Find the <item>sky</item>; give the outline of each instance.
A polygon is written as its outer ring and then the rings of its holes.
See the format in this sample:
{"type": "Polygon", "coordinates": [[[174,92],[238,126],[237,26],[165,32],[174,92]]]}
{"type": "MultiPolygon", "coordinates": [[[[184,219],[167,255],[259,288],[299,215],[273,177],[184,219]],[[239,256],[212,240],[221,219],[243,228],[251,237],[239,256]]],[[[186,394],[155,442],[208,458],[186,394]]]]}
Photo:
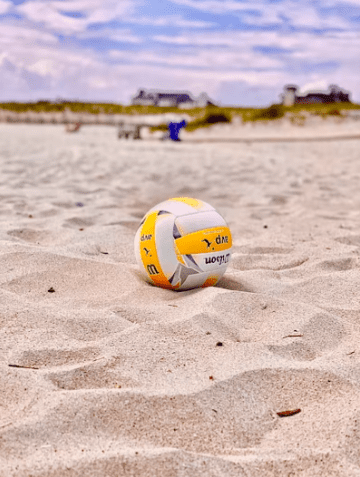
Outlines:
{"type": "Polygon", "coordinates": [[[360,103],[360,0],[0,0],[0,101],[29,101],[61,99],[128,104],[139,89],[159,89],[169,91],[188,91],[195,97],[204,92],[218,105],[266,106],[279,101],[284,85],[291,83],[299,86],[302,92],[313,90],[327,90],[329,85],[336,84],[350,93],[352,101],[360,103]]]}

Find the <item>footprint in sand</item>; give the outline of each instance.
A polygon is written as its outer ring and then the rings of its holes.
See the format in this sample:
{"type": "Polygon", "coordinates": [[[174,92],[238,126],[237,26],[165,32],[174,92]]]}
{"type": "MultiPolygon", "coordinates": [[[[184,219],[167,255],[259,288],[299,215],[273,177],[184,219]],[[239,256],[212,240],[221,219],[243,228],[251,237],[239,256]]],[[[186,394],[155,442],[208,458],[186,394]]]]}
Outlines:
{"type": "Polygon", "coordinates": [[[26,415],[27,410],[33,402],[34,396],[38,393],[41,388],[41,384],[38,381],[34,387],[34,382],[36,378],[32,373],[36,373],[36,371],[26,370],[8,367],[8,370],[3,367],[0,376],[0,394],[1,398],[0,407],[0,429],[6,428],[9,425],[13,424],[17,421],[23,419],[26,415]]]}
{"type": "Polygon", "coordinates": [[[265,269],[277,271],[295,268],[300,266],[308,260],[308,256],[303,254],[297,256],[293,249],[289,248],[275,247],[260,247],[236,247],[233,251],[232,264],[233,268],[240,270],[248,270],[265,269]]]}
{"type": "Polygon", "coordinates": [[[84,218],[75,217],[68,219],[63,223],[63,227],[72,228],[81,228],[88,227],[94,225],[94,221],[93,220],[89,218],[84,218]]]}
{"type": "Polygon", "coordinates": [[[83,362],[94,360],[101,356],[101,351],[99,348],[91,347],[75,350],[69,350],[47,349],[32,351],[33,350],[23,352],[18,355],[13,355],[10,360],[20,366],[42,368],[49,368],[83,362]]]}
{"type": "Polygon", "coordinates": [[[317,264],[316,268],[320,270],[331,272],[336,271],[345,271],[350,270],[357,267],[358,265],[358,261],[356,257],[349,257],[345,258],[336,259],[321,261],[321,262],[317,264]]]}
{"type": "Polygon", "coordinates": [[[272,198],[271,199],[270,204],[273,205],[280,205],[282,206],[287,204],[288,200],[288,198],[284,196],[280,195],[274,195],[270,197],[272,198]]]}
{"type": "Polygon", "coordinates": [[[283,338],[284,342],[291,340],[293,342],[283,345],[271,345],[267,347],[272,353],[290,360],[306,361],[310,361],[320,356],[326,352],[335,348],[340,344],[345,334],[345,330],[344,326],[339,319],[327,314],[316,314],[301,329],[290,333],[283,338]]]}
{"type": "Polygon", "coordinates": [[[262,246],[252,247],[244,246],[240,247],[236,246],[234,247],[233,248],[233,252],[239,253],[250,254],[256,254],[254,255],[263,254],[289,254],[293,252],[293,248],[273,247],[268,247],[262,246]]]}
{"type": "Polygon", "coordinates": [[[336,241],[343,244],[360,247],[360,236],[355,235],[353,236],[348,236],[335,238],[336,241]]]}
{"type": "Polygon", "coordinates": [[[263,269],[276,271],[285,270],[289,270],[294,268],[299,267],[308,261],[308,256],[302,255],[296,258],[285,258],[281,255],[274,254],[270,256],[256,255],[245,256],[241,255],[234,254],[232,258],[232,265],[234,269],[241,270],[252,270],[263,269]]]}
{"type": "Polygon", "coordinates": [[[104,225],[112,226],[115,225],[119,225],[124,227],[128,229],[133,232],[136,232],[139,226],[139,220],[123,220],[121,221],[111,222],[104,225]]]}
{"type": "Polygon", "coordinates": [[[121,357],[107,362],[105,359],[100,359],[96,362],[85,365],[72,369],[50,374],[47,376],[50,381],[60,389],[68,390],[89,389],[102,389],[100,388],[117,389],[132,388],[138,386],[138,383],[134,380],[127,377],[121,371],[121,357]]]}
{"type": "Polygon", "coordinates": [[[12,237],[14,237],[28,243],[45,245],[48,244],[52,244],[56,241],[56,237],[51,233],[46,231],[40,230],[36,230],[28,228],[24,228],[22,229],[16,229],[8,231],[7,234],[12,237]]]}

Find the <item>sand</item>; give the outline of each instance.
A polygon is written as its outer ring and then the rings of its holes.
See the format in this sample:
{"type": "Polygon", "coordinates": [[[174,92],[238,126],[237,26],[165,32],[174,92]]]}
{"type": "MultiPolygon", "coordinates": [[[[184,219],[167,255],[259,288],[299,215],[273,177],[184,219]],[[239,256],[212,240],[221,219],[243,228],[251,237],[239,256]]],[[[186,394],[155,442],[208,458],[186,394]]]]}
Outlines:
{"type": "Polygon", "coordinates": [[[85,126],[76,134],[66,134],[63,126],[0,124],[0,477],[80,477],[301,476],[360,476],[360,171],[360,139],[334,140],[335,135],[360,135],[359,121],[350,126],[328,123],[299,127],[267,125],[259,128],[226,126],[192,136],[184,135],[181,144],[156,140],[118,141],[115,127],[85,126]],[[210,202],[226,219],[234,236],[233,259],[218,286],[179,293],[150,286],[140,279],[133,251],[133,238],[142,217],[152,205],[173,196],[191,196],[210,202]],[[276,138],[280,141],[210,142],[205,138],[247,138],[276,138]],[[301,412],[281,418],[277,413],[297,409],[301,412]]]}

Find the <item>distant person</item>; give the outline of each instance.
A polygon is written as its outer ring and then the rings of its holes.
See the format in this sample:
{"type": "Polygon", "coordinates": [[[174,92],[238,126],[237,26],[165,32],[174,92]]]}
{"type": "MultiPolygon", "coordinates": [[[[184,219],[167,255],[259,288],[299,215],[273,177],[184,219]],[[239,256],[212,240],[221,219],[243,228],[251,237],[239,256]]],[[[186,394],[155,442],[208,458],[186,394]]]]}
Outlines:
{"type": "Polygon", "coordinates": [[[182,121],[178,123],[172,122],[171,121],[168,125],[168,132],[164,139],[170,139],[174,141],[180,141],[179,134],[180,130],[187,125],[185,120],[182,121]]]}

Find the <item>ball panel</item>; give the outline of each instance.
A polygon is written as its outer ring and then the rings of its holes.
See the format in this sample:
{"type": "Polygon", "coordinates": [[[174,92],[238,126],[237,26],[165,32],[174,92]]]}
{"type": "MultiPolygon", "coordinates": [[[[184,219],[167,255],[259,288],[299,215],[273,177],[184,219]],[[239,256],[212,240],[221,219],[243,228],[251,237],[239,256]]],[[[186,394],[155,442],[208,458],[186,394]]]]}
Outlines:
{"type": "Polygon", "coordinates": [[[200,273],[204,272],[203,271],[196,262],[191,254],[185,254],[187,255],[182,255],[182,257],[184,261],[187,268],[195,270],[195,272],[200,273]]]}
{"type": "Polygon", "coordinates": [[[155,236],[155,229],[158,216],[158,211],[154,211],[147,216],[140,230],[140,253],[141,261],[150,281],[156,285],[165,288],[173,288],[172,286],[163,272],[158,256],[157,252],[155,236]]]}
{"type": "Polygon", "coordinates": [[[208,273],[195,273],[197,274],[190,275],[186,278],[178,289],[178,290],[182,291],[183,290],[188,290],[194,288],[201,287],[204,283],[208,277],[208,273]]]}
{"type": "MultiPolygon", "coordinates": [[[[155,229],[155,241],[158,258],[160,265],[165,276],[169,279],[173,274],[176,269],[179,262],[175,247],[175,242],[173,236],[174,221],[175,217],[171,214],[164,215],[158,215],[156,220],[155,229]]],[[[178,257],[181,257],[180,253],[178,257]]]]}
{"type": "Polygon", "coordinates": [[[191,233],[204,229],[212,227],[218,227],[227,225],[225,221],[221,215],[214,210],[209,211],[199,212],[196,216],[196,220],[194,220],[193,214],[176,217],[175,222],[176,225],[181,232],[181,235],[185,235],[191,233]]]}
{"type": "Polygon", "coordinates": [[[214,286],[218,281],[220,277],[216,275],[210,275],[201,286],[203,288],[211,286],[214,286]]]}
{"type": "Polygon", "coordinates": [[[194,274],[187,277],[186,279],[178,289],[180,291],[188,290],[194,288],[202,287],[206,287],[215,285],[222,276],[224,272],[218,273],[210,272],[201,272],[203,273],[194,274]]]}
{"type": "Polygon", "coordinates": [[[198,211],[204,207],[205,203],[199,200],[193,198],[183,197],[178,197],[176,198],[172,198],[168,200],[170,201],[174,201],[181,202],[190,206],[198,211]]]}
{"type": "Polygon", "coordinates": [[[148,280],[148,276],[145,270],[142,262],[140,250],[141,250],[141,244],[140,240],[141,226],[140,226],[137,231],[135,236],[134,243],[134,247],[136,260],[139,266],[139,270],[141,274],[144,278],[148,280]]]}
{"type": "Polygon", "coordinates": [[[217,272],[223,269],[226,270],[228,264],[231,258],[231,249],[221,251],[212,253],[203,254],[205,253],[193,254],[192,257],[201,270],[208,272],[213,270],[217,272]]]}
{"type": "Polygon", "coordinates": [[[231,234],[228,227],[216,227],[214,228],[210,228],[192,233],[176,239],[176,244],[178,249],[181,254],[198,254],[222,251],[231,248],[232,244],[231,234]]]}
{"type": "Polygon", "coordinates": [[[184,203],[173,201],[167,200],[157,205],[156,208],[150,209],[149,213],[150,213],[156,210],[163,210],[173,214],[173,215],[178,216],[185,214],[196,213],[197,211],[190,206],[184,203]]]}
{"type": "Polygon", "coordinates": [[[150,213],[156,210],[160,210],[167,211],[177,216],[192,214],[197,213],[201,211],[214,210],[214,208],[208,204],[202,201],[197,200],[184,197],[178,197],[180,198],[175,198],[164,201],[157,205],[152,208],[148,213],[150,213]],[[195,207],[191,204],[198,205],[195,207]]]}
{"type": "Polygon", "coordinates": [[[186,265],[179,264],[175,272],[171,278],[168,280],[175,289],[184,289],[184,284],[189,282],[188,281],[189,277],[199,276],[199,271],[193,268],[186,265]]]}
{"type": "Polygon", "coordinates": [[[186,264],[183,257],[180,252],[177,246],[176,245],[176,241],[174,241],[175,252],[177,257],[178,262],[182,263],[183,265],[187,265],[186,264]]]}

